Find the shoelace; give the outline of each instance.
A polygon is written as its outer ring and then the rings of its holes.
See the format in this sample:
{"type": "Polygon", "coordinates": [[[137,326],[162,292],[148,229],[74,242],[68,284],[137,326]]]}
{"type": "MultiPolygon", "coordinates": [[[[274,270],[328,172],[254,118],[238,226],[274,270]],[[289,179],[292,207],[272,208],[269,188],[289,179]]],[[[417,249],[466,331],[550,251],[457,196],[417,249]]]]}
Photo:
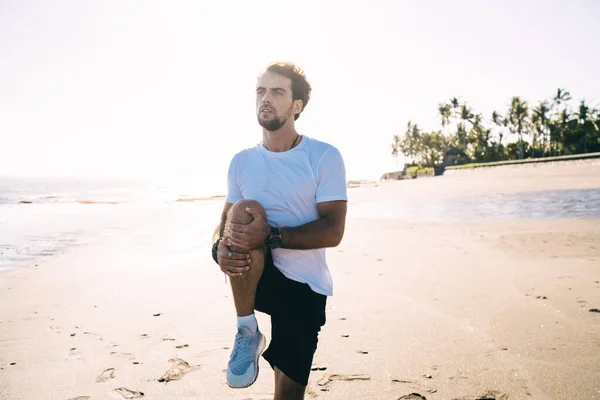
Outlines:
{"type": "Polygon", "coordinates": [[[250,345],[250,339],[249,335],[248,337],[242,335],[238,333],[236,336],[239,335],[242,339],[238,341],[236,337],[236,345],[233,353],[231,358],[232,360],[236,359],[237,355],[241,350],[242,349],[247,349],[250,345]]]}

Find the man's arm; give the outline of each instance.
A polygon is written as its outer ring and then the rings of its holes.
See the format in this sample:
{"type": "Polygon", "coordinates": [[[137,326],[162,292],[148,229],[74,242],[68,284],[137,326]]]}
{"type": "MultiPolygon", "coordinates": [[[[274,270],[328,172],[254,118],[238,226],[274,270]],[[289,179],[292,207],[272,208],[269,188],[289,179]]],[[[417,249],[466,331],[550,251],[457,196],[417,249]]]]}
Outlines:
{"type": "MultiPolygon", "coordinates": [[[[341,241],[344,233],[347,208],[347,201],[331,201],[318,203],[317,208],[319,215],[319,219],[296,227],[280,227],[280,233],[282,238],[283,248],[304,250],[331,247],[336,247],[341,241]]],[[[265,245],[270,229],[264,219],[256,219],[252,224],[245,225],[233,223],[229,223],[229,228],[225,235],[228,239],[226,243],[232,244],[245,251],[259,248],[265,245]]],[[[246,210],[252,214],[254,210],[246,210]]]]}
{"type": "Polygon", "coordinates": [[[335,247],[339,245],[344,235],[347,210],[347,201],[330,201],[316,204],[319,215],[319,219],[297,227],[288,227],[280,228],[281,237],[282,237],[283,248],[292,249],[303,249],[301,250],[335,247]]]}

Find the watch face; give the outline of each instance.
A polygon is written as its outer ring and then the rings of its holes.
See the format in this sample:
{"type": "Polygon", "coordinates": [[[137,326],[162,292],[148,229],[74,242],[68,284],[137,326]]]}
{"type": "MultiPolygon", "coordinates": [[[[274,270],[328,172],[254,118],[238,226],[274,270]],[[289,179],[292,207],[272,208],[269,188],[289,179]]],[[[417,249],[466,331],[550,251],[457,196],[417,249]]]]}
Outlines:
{"type": "Polygon", "coordinates": [[[282,242],[281,235],[278,228],[272,228],[272,231],[270,236],[267,242],[268,247],[272,249],[277,248],[281,248],[282,246],[282,242]]]}

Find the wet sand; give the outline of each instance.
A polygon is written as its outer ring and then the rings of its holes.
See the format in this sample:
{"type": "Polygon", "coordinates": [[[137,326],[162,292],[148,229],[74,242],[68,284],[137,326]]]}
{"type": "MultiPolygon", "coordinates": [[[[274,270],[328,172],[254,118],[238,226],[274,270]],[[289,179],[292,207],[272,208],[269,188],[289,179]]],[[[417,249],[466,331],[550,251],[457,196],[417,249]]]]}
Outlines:
{"type": "MultiPolygon", "coordinates": [[[[367,215],[363,211],[388,200],[390,208],[398,198],[450,197],[543,190],[600,188],[600,164],[565,163],[561,165],[509,167],[463,172],[437,178],[391,183],[349,190],[351,205],[345,238],[339,248],[329,249],[328,258],[334,278],[334,296],[328,299],[328,322],[322,331],[306,398],[327,399],[600,399],[600,313],[592,311],[600,308],[600,220],[595,218],[453,222],[423,222],[388,218],[378,208],[367,215]]],[[[210,260],[208,240],[222,204],[216,200],[213,205],[194,203],[167,204],[123,214],[140,223],[87,245],[47,259],[45,263],[0,274],[0,399],[22,399],[268,399],[273,397],[273,375],[267,363],[261,360],[261,373],[254,386],[240,391],[227,388],[224,371],[233,340],[235,321],[230,291],[216,265],[210,260]],[[214,221],[206,221],[206,207],[214,207],[214,221]]],[[[258,314],[260,328],[270,337],[268,317],[258,314]]]]}

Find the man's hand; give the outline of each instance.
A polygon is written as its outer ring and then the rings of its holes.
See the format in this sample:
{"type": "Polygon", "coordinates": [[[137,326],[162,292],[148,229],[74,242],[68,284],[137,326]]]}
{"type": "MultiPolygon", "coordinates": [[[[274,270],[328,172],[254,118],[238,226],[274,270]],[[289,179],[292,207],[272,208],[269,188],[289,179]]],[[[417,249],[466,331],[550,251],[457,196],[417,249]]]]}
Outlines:
{"type": "Polygon", "coordinates": [[[227,231],[225,235],[228,245],[235,246],[236,250],[247,252],[254,250],[265,248],[266,241],[271,231],[271,229],[261,214],[252,208],[247,208],[244,210],[253,216],[253,221],[247,225],[234,223],[230,222],[227,231]]]}
{"type": "Polygon", "coordinates": [[[217,250],[217,257],[218,263],[222,271],[227,275],[231,277],[238,277],[244,275],[242,274],[248,271],[251,260],[248,253],[233,252],[224,243],[225,239],[219,243],[217,250]]]}

